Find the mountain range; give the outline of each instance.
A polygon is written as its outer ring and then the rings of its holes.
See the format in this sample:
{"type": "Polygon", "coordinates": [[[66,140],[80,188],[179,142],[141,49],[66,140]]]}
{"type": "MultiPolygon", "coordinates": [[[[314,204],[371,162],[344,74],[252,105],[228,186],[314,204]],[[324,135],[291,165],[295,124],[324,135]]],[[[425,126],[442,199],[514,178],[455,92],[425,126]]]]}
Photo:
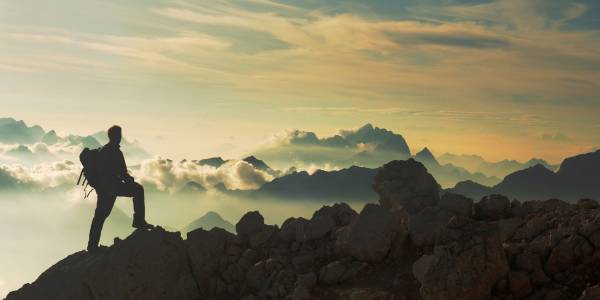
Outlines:
{"type": "Polygon", "coordinates": [[[489,187],[472,182],[461,182],[449,191],[478,199],[487,194],[501,194],[521,200],[540,200],[554,198],[570,201],[586,198],[600,199],[600,150],[593,152],[579,155],[568,158],[563,161],[557,171],[553,171],[540,164],[509,174],[497,185],[489,187]]]}
{"type": "MultiPolygon", "coordinates": [[[[297,130],[289,132],[274,147],[258,149],[255,153],[241,159],[271,177],[255,191],[230,191],[222,184],[216,186],[217,190],[256,197],[284,197],[292,199],[323,199],[355,201],[370,201],[375,197],[369,186],[376,169],[390,160],[412,158],[423,163],[443,187],[478,198],[485,194],[496,192],[519,198],[536,198],[559,197],[570,199],[582,196],[595,197],[596,185],[594,169],[589,169],[588,163],[580,164],[579,160],[586,160],[591,154],[566,159],[559,168],[540,159],[532,159],[524,163],[511,160],[488,162],[476,155],[457,155],[446,153],[436,158],[427,146],[413,155],[404,137],[386,129],[367,124],[355,130],[342,130],[330,137],[320,138],[315,133],[297,130]],[[311,174],[305,171],[298,171],[292,166],[308,167],[318,170],[311,174]]],[[[0,144],[5,145],[0,150],[0,163],[28,162],[55,161],[66,158],[75,159],[81,147],[97,148],[107,141],[104,131],[85,136],[71,135],[60,136],[53,130],[47,131],[37,125],[29,126],[23,121],[18,121],[13,118],[0,118],[0,144]]],[[[123,140],[123,150],[128,161],[150,156],[138,143],[123,140]]],[[[19,177],[14,176],[15,169],[10,170],[3,166],[0,170],[0,187],[7,189],[20,184],[19,177]]],[[[229,162],[239,160],[224,160],[221,156],[192,161],[199,165],[206,165],[218,168],[229,162]]],[[[178,188],[180,192],[193,193],[202,192],[210,187],[191,181],[178,188]]],[[[139,170],[138,166],[132,166],[132,170],[139,170]]]]}
{"type": "Polygon", "coordinates": [[[413,158],[425,165],[430,173],[433,174],[437,181],[443,186],[453,186],[459,181],[464,181],[468,180],[477,182],[486,185],[492,185],[497,183],[501,180],[497,177],[491,176],[487,176],[483,173],[479,172],[471,172],[464,168],[449,163],[445,164],[440,164],[429,149],[426,146],[424,149],[414,155],[413,158]]]}
{"type": "Polygon", "coordinates": [[[537,158],[533,158],[525,162],[521,162],[514,160],[507,160],[507,159],[496,162],[488,162],[483,157],[476,155],[460,155],[448,153],[444,153],[438,157],[438,161],[444,164],[451,164],[462,167],[471,172],[479,172],[491,176],[502,178],[511,173],[540,164],[550,170],[555,171],[558,167],[557,165],[553,165],[542,159],[537,158]]]}
{"type": "MultiPolygon", "coordinates": [[[[58,135],[55,130],[46,131],[39,125],[28,126],[24,121],[11,118],[0,118],[0,145],[12,145],[4,150],[0,157],[0,162],[11,163],[17,162],[26,165],[43,162],[50,162],[65,159],[74,159],[78,154],[76,149],[87,148],[97,148],[109,141],[105,131],[98,132],[90,135],[85,136],[73,135],[71,134],[63,136],[58,135]]],[[[136,142],[132,142],[123,137],[121,144],[121,149],[126,157],[132,160],[138,161],[150,157],[149,153],[145,150],[136,142]]]]}

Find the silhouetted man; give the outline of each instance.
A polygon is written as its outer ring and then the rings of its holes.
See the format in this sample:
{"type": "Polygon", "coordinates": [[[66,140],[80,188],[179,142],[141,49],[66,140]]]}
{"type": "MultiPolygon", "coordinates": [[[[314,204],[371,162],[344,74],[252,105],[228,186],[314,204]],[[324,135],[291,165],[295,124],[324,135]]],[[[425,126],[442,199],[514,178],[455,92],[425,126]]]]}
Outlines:
{"type": "Polygon", "coordinates": [[[123,154],[120,149],[120,144],[122,136],[122,132],[121,127],[115,125],[108,129],[109,142],[100,149],[100,175],[99,182],[96,187],[97,199],[97,205],[89,234],[88,251],[95,250],[98,246],[103,225],[105,220],[109,215],[114,205],[117,196],[133,197],[134,215],[132,226],[138,229],[150,229],[154,227],[145,221],[144,189],[140,184],[135,182],[133,177],[129,175],[127,169],[123,154]]]}

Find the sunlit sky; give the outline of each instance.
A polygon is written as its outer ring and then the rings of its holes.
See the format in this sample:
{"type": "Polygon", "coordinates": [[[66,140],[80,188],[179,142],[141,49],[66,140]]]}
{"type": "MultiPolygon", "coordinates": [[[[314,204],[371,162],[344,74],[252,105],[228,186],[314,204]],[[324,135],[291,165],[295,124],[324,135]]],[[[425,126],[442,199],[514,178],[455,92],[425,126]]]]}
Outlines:
{"type": "Polygon", "coordinates": [[[328,136],[341,128],[356,128],[368,122],[403,134],[414,151],[425,145],[438,152],[477,153],[491,160],[510,158],[524,160],[534,156],[558,161],[567,156],[597,148],[600,144],[600,2],[595,0],[455,0],[325,1],[307,0],[187,1],[133,0],[129,1],[31,0],[0,0],[0,102],[2,114],[65,133],[87,134],[117,123],[123,125],[125,134],[139,140],[154,153],[177,158],[195,158],[212,155],[236,156],[249,152],[272,135],[295,127],[328,136]]]}

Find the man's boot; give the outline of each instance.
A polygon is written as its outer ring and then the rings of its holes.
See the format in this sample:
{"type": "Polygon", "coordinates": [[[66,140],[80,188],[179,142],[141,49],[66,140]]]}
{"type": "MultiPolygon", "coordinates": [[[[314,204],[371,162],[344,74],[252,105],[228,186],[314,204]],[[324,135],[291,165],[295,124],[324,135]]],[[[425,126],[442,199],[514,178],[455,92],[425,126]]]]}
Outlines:
{"type": "Polygon", "coordinates": [[[134,214],[134,220],[132,226],[137,229],[146,230],[153,229],[155,226],[148,223],[142,218],[140,216],[139,218],[137,214],[134,214]]]}

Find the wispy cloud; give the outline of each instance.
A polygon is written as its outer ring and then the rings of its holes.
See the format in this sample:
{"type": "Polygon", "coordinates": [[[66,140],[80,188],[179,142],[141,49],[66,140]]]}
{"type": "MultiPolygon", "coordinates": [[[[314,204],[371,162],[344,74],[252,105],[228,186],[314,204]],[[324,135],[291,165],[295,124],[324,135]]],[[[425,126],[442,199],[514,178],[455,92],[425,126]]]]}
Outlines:
{"type": "MultiPolygon", "coordinates": [[[[541,143],[540,132],[579,132],[594,125],[593,115],[598,112],[600,83],[600,28],[572,25],[590,15],[594,7],[587,4],[569,0],[551,5],[544,1],[532,0],[456,1],[410,1],[398,11],[383,12],[376,2],[331,2],[297,1],[292,3],[270,0],[233,1],[179,1],[170,2],[136,3],[114,2],[93,7],[108,18],[106,26],[94,26],[94,22],[77,22],[66,15],[32,21],[27,14],[20,15],[17,22],[9,17],[16,12],[27,12],[28,5],[16,1],[3,3],[8,21],[0,21],[0,56],[11,59],[0,59],[0,75],[12,80],[18,76],[28,86],[30,79],[46,78],[46,86],[53,86],[52,80],[63,76],[84,82],[98,79],[107,80],[114,86],[143,83],[156,104],[163,89],[175,90],[187,99],[173,114],[186,113],[191,102],[236,100],[278,109],[288,107],[284,112],[291,113],[319,106],[338,122],[343,122],[346,115],[359,113],[365,116],[380,116],[391,123],[401,116],[413,116],[415,127],[441,127],[462,132],[467,128],[490,125],[489,130],[507,136],[516,133],[499,127],[503,121],[537,127],[520,129],[541,143]]],[[[219,120],[243,109],[236,106],[218,109],[219,120]]],[[[255,114],[251,122],[259,123],[266,116],[255,114]]],[[[277,115],[267,117],[270,124],[283,118],[277,115]]],[[[106,90],[104,85],[98,85],[95,95],[106,90]]],[[[128,92],[118,95],[127,100],[132,93],[128,92]]],[[[82,11],[90,4],[76,4],[82,11]]],[[[580,134],[568,134],[578,141],[580,134]]],[[[587,142],[595,138],[587,133],[587,142]]]]}

